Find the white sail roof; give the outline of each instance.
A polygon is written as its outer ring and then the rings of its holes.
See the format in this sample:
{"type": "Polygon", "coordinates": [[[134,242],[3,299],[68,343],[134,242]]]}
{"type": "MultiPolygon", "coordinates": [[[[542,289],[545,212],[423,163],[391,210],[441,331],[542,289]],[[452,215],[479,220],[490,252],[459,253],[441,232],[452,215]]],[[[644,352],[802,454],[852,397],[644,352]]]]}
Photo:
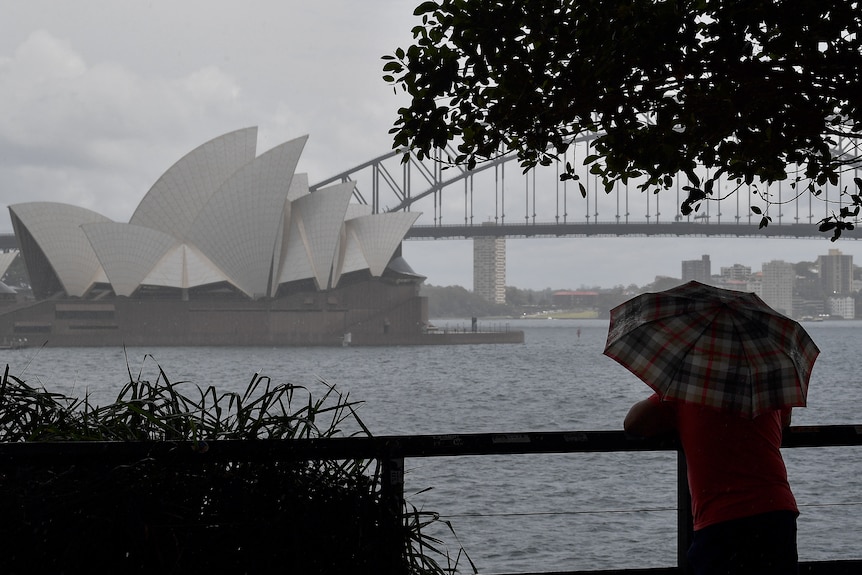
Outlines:
{"type": "MultiPolygon", "coordinates": [[[[111,222],[108,218],[88,209],[65,204],[50,202],[31,202],[8,206],[16,228],[16,236],[20,236],[19,228],[23,227],[37,245],[46,262],[42,258],[40,254],[34,254],[40,267],[49,266],[54,272],[68,295],[81,297],[104,275],[97,257],[88,239],[81,228],[83,224],[99,222],[111,222]]],[[[28,255],[25,250],[25,262],[28,255]]]]}
{"type": "Polygon", "coordinates": [[[334,287],[342,274],[367,268],[373,276],[380,276],[402,238],[419,214],[407,213],[371,215],[371,207],[352,203],[355,182],[346,182],[310,193],[308,175],[294,173],[307,138],[296,138],[255,157],[257,128],[245,128],[208,141],[177,161],[148,191],[128,223],[114,222],[96,212],[64,204],[45,202],[17,204],[9,207],[22,253],[34,284],[34,292],[46,297],[60,289],[72,296],[83,296],[98,283],[108,283],[116,295],[131,296],[143,285],[187,289],[226,282],[251,298],[274,295],[280,284],[312,279],[319,290],[334,287]]]}
{"type": "Polygon", "coordinates": [[[372,276],[378,277],[382,274],[395,251],[406,233],[421,214],[412,212],[391,213],[361,216],[346,221],[342,244],[344,252],[339,266],[333,276],[333,285],[337,285],[341,275],[368,268],[372,276]]]}
{"type": "Polygon", "coordinates": [[[182,240],[201,210],[223,183],[245,165],[254,160],[256,153],[257,127],[249,127],[220,136],[198,147],[179,160],[161,176],[146,194],[130,220],[131,224],[152,228],[177,237],[182,240]]]}
{"type": "Polygon", "coordinates": [[[168,250],[177,245],[178,240],[172,236],[155,229],[136,225],[113,222],[101,222],[82,225],[82,228],[95,252],[116,295],[129,297],[137,289],[149,272],[168,250]]]}

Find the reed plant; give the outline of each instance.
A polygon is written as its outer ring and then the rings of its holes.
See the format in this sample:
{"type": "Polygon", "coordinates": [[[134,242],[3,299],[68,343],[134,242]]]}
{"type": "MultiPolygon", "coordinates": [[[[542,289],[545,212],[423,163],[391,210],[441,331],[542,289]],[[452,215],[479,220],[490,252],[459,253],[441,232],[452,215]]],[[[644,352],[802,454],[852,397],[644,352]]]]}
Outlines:
{"type": "MultiPolygon", "coordinates": [[[[0,470],[0,540],[0,573],[285,573],[332,574],[369,573],[439,574],[457,572],[463,549],[453,559],[440,539],[425,534],[429,525],[440,521],[436,514],[405,507],[394,534],[386,518],[386,501],[382,498],[380,464],[375,460],[286,460],[181,458],[140,457],[120,464],[89,459],[30,464],[21,457],[3,461],[0,470]],[[393,535],[397,544],[393,564],[393,535]]],[[[171,381],[160,367],[153,383],[131,373],[112,405],[93,405],[88,396],[73,398],[29,385],[6,368],[0,386],[0,442],[188,442],[199,451],[220,440],[259,441],[371,436],[355,410],[357,403],[323,380],[317,382],[323,391],[317,398],[307,386],[273,383],[270,377],[255,374],[242,394],[171,381]]]]}

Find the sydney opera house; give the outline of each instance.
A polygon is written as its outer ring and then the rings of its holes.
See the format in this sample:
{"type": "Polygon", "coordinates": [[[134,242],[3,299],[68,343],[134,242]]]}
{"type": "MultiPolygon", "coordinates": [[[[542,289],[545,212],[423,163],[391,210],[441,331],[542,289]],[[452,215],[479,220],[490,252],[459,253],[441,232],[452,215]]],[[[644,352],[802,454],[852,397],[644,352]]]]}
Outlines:
{"type": "Polygon", "coordinates": [[[426,343],[427,303],[418,293],[423,276],[416,274],[400,255],[401,241],[419,214],[410,212],[373,214],[368,206],[352,203],[354,183],[348,182],[310,192],[307,175],[295,172],[306,138],[295,139],[257,155],[257,128],[246,128],[217,137],[188,153],[161,176],[143,198],[128,223],[119,223],[88,209],[59,203],[37,202],[9,205],[14,232],[29,275],[34,297],[30,302],[0,309],[0,338],[22,338],[53,346],[114,345],[314,345],[426,343]]]}

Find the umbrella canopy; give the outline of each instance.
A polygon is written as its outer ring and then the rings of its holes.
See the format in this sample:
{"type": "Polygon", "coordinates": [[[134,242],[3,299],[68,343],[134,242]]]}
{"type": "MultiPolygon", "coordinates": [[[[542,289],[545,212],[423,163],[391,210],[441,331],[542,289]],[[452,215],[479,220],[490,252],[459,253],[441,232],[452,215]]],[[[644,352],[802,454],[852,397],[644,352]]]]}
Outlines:
{"type": "Polygon", "coordinates": [[[666,291],[642,294],[612,309],[609,333],[604,353],[624,366],[657,392],[662,398],[689,402],[733,412],[752,418],[768,410],[805,405],[810,375],[819,350],[801,325],[772,309],[755,294],[722,289],[692,281],[666,291]]]}

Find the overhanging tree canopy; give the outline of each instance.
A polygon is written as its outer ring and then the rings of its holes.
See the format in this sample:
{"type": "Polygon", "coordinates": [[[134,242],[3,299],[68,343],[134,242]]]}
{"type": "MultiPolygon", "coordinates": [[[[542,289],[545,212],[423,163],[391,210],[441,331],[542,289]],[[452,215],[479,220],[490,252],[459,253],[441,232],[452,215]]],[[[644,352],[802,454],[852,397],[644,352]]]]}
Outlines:
{"type": "MultiPolygon", "coordinates": [[[[860,167],[859,140],[862,134],[862,8],[857,1],[804,0],[784,1],[658,0],[639,2],[624,0],[440,0],[423,2],[414,12],[423,22],[413,29],[414,45],[384,57],[384,80],[404,89],[413,100],[401,110],[392,130],[395,148],[410,149],[422,159],[454,142],[457,153],[450,161],[472,167],[505,151],[515,151],[524,169],[557,161],[580,134],[596,133],[587,162],[609,191],[615,182],[636,181],[642,189],[657,192],[672,185],[674,175],[685,174],[689,181],[681,211],[686,215],[717,194],[719,180],[758,187],[767,209],[751,208],[769,224],[767,185],[788,179],[797,192],[820,195],[826,186],[838,186],[840,173],[860,167]]],[[[839,207],[819,223],[821,231],[833,233],[833,240],[852,227],[862,205],[862,180],[855,178],[857,191],[842,190],[839,207]]],[[[577,179],[574,166],[567,165],[563,177],[577,179]]]]}

